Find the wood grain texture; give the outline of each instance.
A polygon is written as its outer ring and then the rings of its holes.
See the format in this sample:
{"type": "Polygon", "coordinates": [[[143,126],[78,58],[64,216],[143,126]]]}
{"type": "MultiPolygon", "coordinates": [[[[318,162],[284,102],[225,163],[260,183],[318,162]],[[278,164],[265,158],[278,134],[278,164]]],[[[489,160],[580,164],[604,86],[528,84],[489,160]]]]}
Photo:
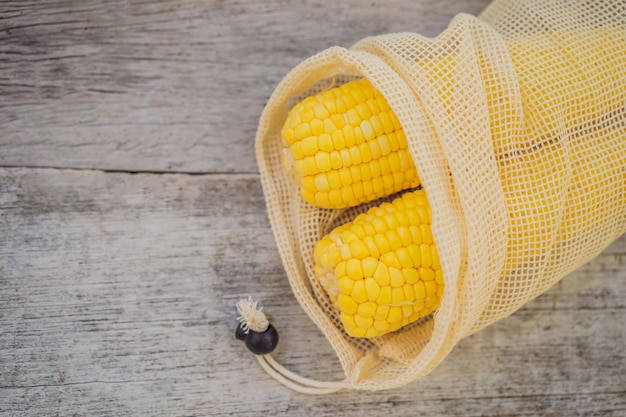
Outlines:
{"type": "Polygon", "coordinates": [[[321,380],[339,380],[343,376],[332,349],[298,305],[290,291],[270,229],[253,154],[253,137],[263,104],[283,75],[301,60],[335,43],[346,46],[365,36],[406,29],[432,36],[443,30],[456,12],[479,13],[488,1],[391,1],[387,2],[270,0],[265,2],[180,0],[71,2],[47,1],[0,1],[0,339],[0,416],[303,416],[342,417],[370,415],[525,416],[626,416],[626,327],[626,236],[515,314],[463,340],[432,374],[403,388],[384,392],[343,392],[318,398],[296,394],[269,378],[234,335],[237,299],[252,295],[260,301],[282,336],[275,357],[292,371],[321,380]]]}
{"type": "Polygon", "coordinates": [[[107,1],[86,2],[78,7],[71,1],[40,1],[0,2],[0,124],[0,164],[7,166],[94,168],[109,170],[190,172],[255,172],[253,140],[260,113],[277,83],[295,65],[312,54],[334,45],[349,46],[363,37],[394,31],[411,30],[434,36],[459,12],[479,13],[486,5],[486,0],[432,2],[401,0],[385,3],[280,0],[264,1],[221,1],[179,0],[137,2],[107,1]]]}
{"type": "Polygon", "coordinates": [[[258,180],[255,175],[209,175],[203,176],[108,173],[42,169],[1,169],[0,174],[0,243],[3,253],[0,293],[1,312],[0,415],[99,415],[283,415],[356,416],[373,409],[381,413],[473,416],[478,415],[622,415],[626,410],[626,388],[623,372],[626,367],[624,320],[626,239],[622,238],[591,262],[512,316],[464,340],[433,374],[400,390],[376,393],[344,392],[318,399],[296,394],[268,378],[234,335],[236,300],[251,294],[261,301],[282,336],[276,357],[293,371],[323,380],[341,379],[341,371],[331,349],[293,299],[271,236],[258,180]]]}

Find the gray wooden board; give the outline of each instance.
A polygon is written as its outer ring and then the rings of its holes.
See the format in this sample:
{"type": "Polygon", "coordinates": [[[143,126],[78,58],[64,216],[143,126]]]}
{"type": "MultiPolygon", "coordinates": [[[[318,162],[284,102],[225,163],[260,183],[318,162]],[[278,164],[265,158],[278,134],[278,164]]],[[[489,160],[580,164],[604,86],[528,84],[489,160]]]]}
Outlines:
{"type": "Polygon", "coordinates": [[[446,361],[429,376],[400,390],[378,393],[345,392],[322,398],[311,398],[294,393],[270,379],[234,335],[237,300],[250,294],[261,300],[273,323],[280,329],[282,341],[275,356],[293,371],[322,380],[336,380],[343,377],[330,347],[292,298],[269,228],[257,175],[202,175],[107,173],[65,170],[5,168],[0,171],[2,271],[1,279],[0,400],[1,415],[230,415],[358,415],[371,409],[401,415],[412,413],[459,415],[535,414],[540,415],[623,415],[626,405],[624,330],[626,237],[617,241],[594,260],[512,316],[462,341],[446,361]]]}
{"type": "Polygon", "coordinates": [[[447,359],[430,375],[401,389],[376,393],[346,392],[315,398],[292,392],[268,377],[234,335],[237,299],[251,295],[260,300],[282,336],[275,357],[291,370],[323,381],[343,378],[334,352],[291,295],[271,232],[253,154],[253,136],[263,104],[281,77],[300,60],[334,43],[346,46],[367,35],[406,29],[435,36],[457,12],[479,13],[487,1],[437,1],[341,2],[276,0],[260,2],[166,0],[141,2],[4,1],[0,10],[0,416],[225,416],[229,415],[272,416],[446,415],[455,416],[626,416],[626,335],[624,321],[626,290],[626,235],[619,239],[595,259],[513,315],[460,342],[447,359]]]}

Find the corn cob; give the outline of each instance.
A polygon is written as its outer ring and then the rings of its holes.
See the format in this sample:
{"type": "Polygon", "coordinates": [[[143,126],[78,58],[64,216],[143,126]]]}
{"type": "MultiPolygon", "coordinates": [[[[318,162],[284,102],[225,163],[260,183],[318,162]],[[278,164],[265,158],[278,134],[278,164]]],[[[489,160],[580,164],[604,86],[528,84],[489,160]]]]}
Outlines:
{"type": "Polygon", "coordinates": [[[347,333],[354,337],[375,337],[398,329],[431,313],[438,307],[443,291],[443,276],[437,251],[431,233],[431,211],[423,189],[407,193],[391,202],[386,202],[359,215],[351,222],[339,226],[319,241],[314,250],[315,274],[335,307],[340,313],[340,319],[347,333]]]}
{"type": "Polygon", "coordinates": [[[399,121],[385,99],[371,84],[367,79],[359,79],[308,98],[295,106],[290,112],[282,129],[282,133],[286,168],[299,181],[302,199],[321,208],[344,208],[371,201],[420,184],[417,173],[408,149],[407,141],[399,121]]]}

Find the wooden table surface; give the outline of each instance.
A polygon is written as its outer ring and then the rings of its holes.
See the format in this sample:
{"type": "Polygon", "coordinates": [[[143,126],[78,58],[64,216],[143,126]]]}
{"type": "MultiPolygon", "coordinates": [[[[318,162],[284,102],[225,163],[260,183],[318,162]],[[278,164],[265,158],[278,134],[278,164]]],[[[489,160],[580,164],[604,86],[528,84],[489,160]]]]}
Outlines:
{"type": "Polygon", "coordinates": [[[332,45],[348,46],[365,36],[407,30],[431,36],[440,33],[457,12],[480,13],[489,1],[428,1],[225,0],[97,1],[0,1],[0,416],[361,416],[365,415],[532,416],[626,416],[626,235],[596,258],[518,312],[459,343],[448,358],[430,375],[401,389],[374,393],[344,391],[319,398],[295,393],[271,379],[235,337],[236,301],[251,294],[260,301],[282,336],[275,357],[292,371],[325,381],[343,378],[332,349],[292,297],[270,230],[253,149],[257,122],[266,100],[285,73],[305,58],[332,45]]]}

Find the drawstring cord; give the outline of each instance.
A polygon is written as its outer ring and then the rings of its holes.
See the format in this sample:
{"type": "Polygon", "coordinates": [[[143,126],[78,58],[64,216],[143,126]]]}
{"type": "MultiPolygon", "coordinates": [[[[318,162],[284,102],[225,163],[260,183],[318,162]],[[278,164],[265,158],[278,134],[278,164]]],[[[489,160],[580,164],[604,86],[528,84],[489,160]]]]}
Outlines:
{"type": "Polygon", "coordinates": [[[350,385],[347,379],[342,381],[332,382],[319,381],[298,375],[279,364],[270,354],[275,348],[278,342],[278,331],[271,325],[262,311],[262,307],[259,308],[256,301],[250,298],[240,300],[237,304],[237,309],[240,315],[238,319],[240,323],[236,332],[236,338],[245,342],[248,349],[257,355],[257,359],[262,368],[273,378],[287,387],[295,391],[306,394],[320,395],[333,393],[343,389],[349,389],[350,385]]]}

